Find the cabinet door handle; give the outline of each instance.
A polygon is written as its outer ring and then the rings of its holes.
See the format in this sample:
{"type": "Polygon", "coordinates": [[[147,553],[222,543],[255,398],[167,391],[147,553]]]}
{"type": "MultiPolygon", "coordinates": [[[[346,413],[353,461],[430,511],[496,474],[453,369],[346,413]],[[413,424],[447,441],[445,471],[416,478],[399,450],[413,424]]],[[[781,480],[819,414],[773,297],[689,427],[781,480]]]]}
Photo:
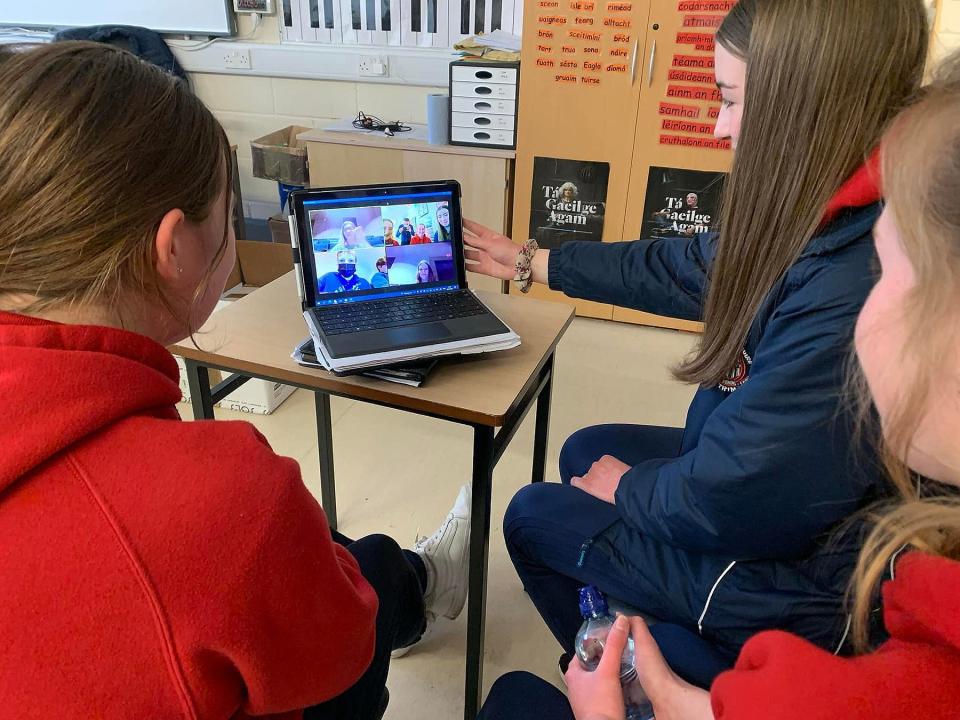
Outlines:
{"type": "Polygon", "coordinates": [[[653,82],[656,52],[657,45],[656,43],[656,39],[654,39],[651,51],[649,63],[648,78],[648,88],[652,86],[653,82]]]}
{"type": "Polygon", "coordinates": [[[639,41],[635,40],[633,48],[632,58],[631,63],[631,87],[635,84],[638,54],[638,45],[639,41]]]}

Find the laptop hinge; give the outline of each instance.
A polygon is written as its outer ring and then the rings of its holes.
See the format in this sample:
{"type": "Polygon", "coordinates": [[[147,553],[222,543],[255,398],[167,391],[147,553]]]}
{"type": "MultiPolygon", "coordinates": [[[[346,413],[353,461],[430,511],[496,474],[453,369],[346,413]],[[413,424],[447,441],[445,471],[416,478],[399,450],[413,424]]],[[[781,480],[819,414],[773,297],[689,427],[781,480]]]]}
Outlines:
{"type": "Polygon", "coordinates": [[[295,212],[291,212],[288,216],[288,222],[294,267],[294,271],[297,288],[302,310],[306,310],[307,306],[307,300],[306,296],[302,270],[302,260],[300,252],[298,231],[295,212]]]}

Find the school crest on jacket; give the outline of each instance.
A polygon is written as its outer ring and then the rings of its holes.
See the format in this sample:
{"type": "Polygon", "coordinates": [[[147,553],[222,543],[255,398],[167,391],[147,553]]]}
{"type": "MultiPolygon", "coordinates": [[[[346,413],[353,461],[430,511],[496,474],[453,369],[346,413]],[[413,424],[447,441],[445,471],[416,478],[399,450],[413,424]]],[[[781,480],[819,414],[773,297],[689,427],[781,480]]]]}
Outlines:
{"type": "Polygon", "coordinates": [[[753,361],[751,357],[744,348],[741,356],[735,366],[724,380],[719,383],[718,388],[722,391],[732,393],[745,383],[749,378],[749,372],[753,361]]]}

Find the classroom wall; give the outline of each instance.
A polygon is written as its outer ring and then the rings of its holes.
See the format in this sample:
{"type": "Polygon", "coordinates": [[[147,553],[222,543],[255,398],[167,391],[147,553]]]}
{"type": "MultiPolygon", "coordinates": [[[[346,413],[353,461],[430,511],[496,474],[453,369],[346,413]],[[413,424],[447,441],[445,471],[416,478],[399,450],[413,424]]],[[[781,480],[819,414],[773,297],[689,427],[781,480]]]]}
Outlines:
{"type": "MultiPolygon", "coordinates": [[[[360,83],[211,74],[195,74],[192,78],[197,92],[222,123],[232,143],[236,143],[247,217],[266,217],[279,209],[275,183],[253,178],[249,140],[291,124],[320,127],[336,119],[355,116],[360,109],[387,119],[424,123],[426,95],[433,92],[442,92],[445,88],[389,85],[367,82],[360,83]]],[[[939,58],[954,50],[960,50],[960,0],[943,0],[938,22],[935,55],[939,58]]],[[[279,42],[279,19],[265,18],[252,41],[268,43],[279,42]]],[[[243,35],[251,30],[249,18],[241,18],[239,32],[243,35]]]]}
{"type": "MultiPolygon", "coordinates": [[[[334,120],[356,117],[359,110],[385,119],[419,123],[426,123],[426,97],[428,93],[444,92],[445,88],[391,85],[368,82],[361,83],[213,74],[193,74],[191,78],[195,90],[224,126],[230,141],[238,146],[238,164],[247,217],[264,218],[280,210],[276,183],[253,178],[249,141],[290,124],[321,128],[334,120]]],[[[279,42],[279,22],[277,17],[264,19],[252,42],[279,42]]],[[[247,34],[251,27],[249,18],[240,18],[239,35],[247,34]]]]}
{"type": "Polygon", "coordinates": [[[942,0],[942,6],[939,19],[937,48],[938,58],[952,51],[960,49],[960,0],[942,0]]]}

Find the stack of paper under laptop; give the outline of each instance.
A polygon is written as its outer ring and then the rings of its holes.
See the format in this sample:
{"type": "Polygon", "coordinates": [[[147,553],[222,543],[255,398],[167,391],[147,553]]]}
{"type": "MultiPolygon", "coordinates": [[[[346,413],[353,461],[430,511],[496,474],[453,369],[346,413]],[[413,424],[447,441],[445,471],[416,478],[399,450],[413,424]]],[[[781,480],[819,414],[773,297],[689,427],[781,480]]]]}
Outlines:
{"type": "Polygon", "coordinates": [[[478,345],[476,339],[445,343],[441,348],[434,345],[419,352],[409,348],[392,352],[382,352],[370,355],[358,355],[338,360],[329,358],[324,352],[321,343],[314,339],[315,356],[304,357],[303,346],[296,348],[290,356],[301,365],[322,368],[340,374],[350,374],[372,369],[394,366],[399,363],[406,363],[452,355],[470,355],[507,350],[517,347],[521,344],[520,337],[512,331],[498,336],[501,340],[478,345]]]}

